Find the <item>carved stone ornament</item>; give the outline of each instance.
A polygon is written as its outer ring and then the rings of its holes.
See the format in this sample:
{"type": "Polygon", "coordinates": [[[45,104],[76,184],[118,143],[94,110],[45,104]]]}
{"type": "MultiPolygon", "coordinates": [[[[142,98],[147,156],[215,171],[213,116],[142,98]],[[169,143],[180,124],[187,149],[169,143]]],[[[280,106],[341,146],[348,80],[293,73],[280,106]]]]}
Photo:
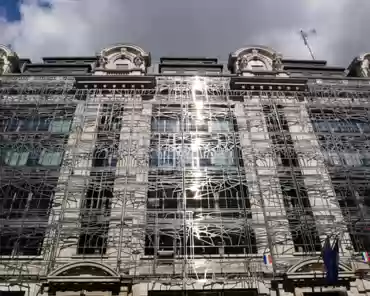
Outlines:
{"type": "Polygon", "coordinates": [[[124,58],[125,58],[129,56],[127,48],[123,47],[120,49],[121,57],[124,58]]]}
{"type": "Polygon", "coordinates": [[[99,59],[98,63],[99,67],[105,68],[107,63],[108,63],[108,61],[107,57],[106,57],[102,55],[102,56],[99,57],[99,59]]]}
{"type": "Polygon", "coordinates": [[[239,60],[239,70],[245,70],[247,68],[249,59],[245,56],[244,56],[240,59],[239,60]]]}
{"type": "Polygon", "coordinates": [[[369,77],[369,65],[370,67],[369,59],[365,57],[361,64],[361,74],[365,77],[369,77]]]}
{"type": "Polygon", "coordinates": [[[2,61],[1,64],[0,70],[0,74],[2,74],[7,73],[10,69],[10,62],[6,53],[0,51],[0,61],[2,61]]]}
{"type": "Polygon", "coordinates": [[[283,69],[283,65],[280,57],[276,54],[275,53],[273,57],[272,64],[273,70],[277,71],[281,71],[283,69]]]}
{"type": "Polygon", "coordinates": [[[136,56],[135,57],[133,61],[136,67],[140,67],[143,63],[144,61],[141,55],[140,54],[136,56]]]}

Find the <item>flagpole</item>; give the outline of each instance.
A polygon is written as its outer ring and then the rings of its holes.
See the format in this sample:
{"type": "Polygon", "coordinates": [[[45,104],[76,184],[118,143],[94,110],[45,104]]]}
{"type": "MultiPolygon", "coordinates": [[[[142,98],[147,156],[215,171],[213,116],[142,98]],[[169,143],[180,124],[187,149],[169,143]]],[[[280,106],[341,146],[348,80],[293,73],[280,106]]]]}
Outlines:
{"type": "Polygon", "coordinates": [[[303,39],[305,45],[308,49],[313,60],[315,60],[315,58],[312,50],[308,42],[307,33],[305,33],[301,28],[300,33],[303,39]]]}

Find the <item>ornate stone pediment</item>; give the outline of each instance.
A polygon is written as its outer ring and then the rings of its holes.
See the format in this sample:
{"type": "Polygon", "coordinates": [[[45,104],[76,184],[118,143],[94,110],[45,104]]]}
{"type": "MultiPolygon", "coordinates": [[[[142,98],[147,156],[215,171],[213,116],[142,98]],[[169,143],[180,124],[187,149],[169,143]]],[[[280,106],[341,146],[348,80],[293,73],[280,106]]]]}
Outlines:
{"type": "Polygon", "coordinates": [[[243,71],[278,71],[282,70],[281,55],[269,48],[261,46],[252,46],[250,47],[242,48],[236,51],[230,55],[228,64],[229,70],[233,73],[239,73],[243,71]]]}
{"type": "Polygon", "coordinates": [[[99,60],[98,67],[101,69],[111,70],[132,71],[138,71],[146,72],[147,67],[149,67],[151,62],[150,54],[146,52],[138,46],[130,44],[121,44],[113,46],[103,49],[99,54],[99,60]]]}

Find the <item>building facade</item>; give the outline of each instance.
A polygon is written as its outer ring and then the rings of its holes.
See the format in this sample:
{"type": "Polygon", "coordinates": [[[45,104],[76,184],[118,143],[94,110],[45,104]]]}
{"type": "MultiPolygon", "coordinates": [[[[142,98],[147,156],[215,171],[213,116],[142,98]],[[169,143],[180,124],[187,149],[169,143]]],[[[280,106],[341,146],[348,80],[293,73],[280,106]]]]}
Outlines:
{"type": "Polygon", "coordinates": [[[4,46],[0,48],[0,296],[65,296],[86,295],[181,296],[296,295],[370,295],[368,256],[370,249],[370,175],[370,104],[369,53],[356,58],[347,69],[329,66],[323,61],[291,60],[264,46],[249,46],[231,53],[226,66],[215,58],[165,57],[153,64],[149,53],[133,44],[117,44],[104,49],[93,57],[47,57],[40,63],[32,63],[4,46]],[[327,238],[333,243],[339,239],[339,278],[334,284],[327,284],[322,257],[323,246],[327,238]]]}

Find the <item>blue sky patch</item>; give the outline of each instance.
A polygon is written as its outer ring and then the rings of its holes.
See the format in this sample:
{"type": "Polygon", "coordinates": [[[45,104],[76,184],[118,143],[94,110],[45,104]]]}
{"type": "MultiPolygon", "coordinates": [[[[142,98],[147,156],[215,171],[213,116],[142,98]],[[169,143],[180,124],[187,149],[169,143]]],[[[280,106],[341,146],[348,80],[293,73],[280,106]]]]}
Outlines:
{"type": "MultiPolygon", "coordinates": [[[[5,18],[8,22],[12,22],[17,21],[21,19],[21,15],[19,10],[20,6],[24,0],[0,0],[0,17],[5,17],[5,18]]],[[[50,0],[38,0],[38,5],[41,7],[48,9],[48,8],[52,8],[52,5],[50,0]]]]}
{"type": "Polygon", "coordinates": [[[0,15],[5,18],[8,22],[12,22],[15,21],[20,20],[21,16],[20,14],[19,7],[22,1],[23,0],[0,0],[0,15]]]}

